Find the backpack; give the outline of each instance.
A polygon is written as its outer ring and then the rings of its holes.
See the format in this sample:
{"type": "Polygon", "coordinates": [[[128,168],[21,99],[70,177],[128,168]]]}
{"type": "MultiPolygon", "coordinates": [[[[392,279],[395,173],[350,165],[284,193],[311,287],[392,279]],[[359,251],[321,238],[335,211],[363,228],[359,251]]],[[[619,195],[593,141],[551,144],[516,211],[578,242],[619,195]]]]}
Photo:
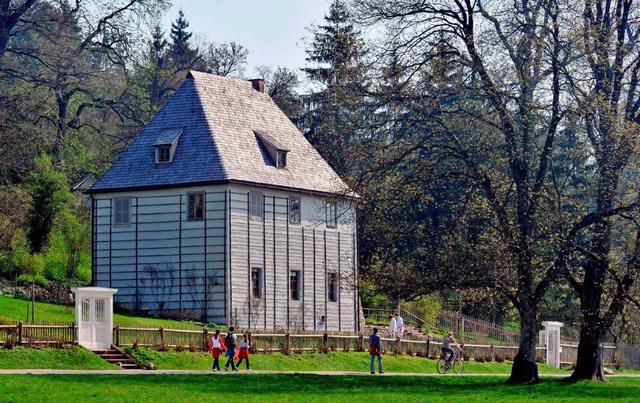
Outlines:
{"type": "Polygon", "coordinates": [[[225,347],[229,348],[233,346],[234,342],[233,340],[233,336],[231,332],[228,332],[225,337],[224,342],[225,347]]]}

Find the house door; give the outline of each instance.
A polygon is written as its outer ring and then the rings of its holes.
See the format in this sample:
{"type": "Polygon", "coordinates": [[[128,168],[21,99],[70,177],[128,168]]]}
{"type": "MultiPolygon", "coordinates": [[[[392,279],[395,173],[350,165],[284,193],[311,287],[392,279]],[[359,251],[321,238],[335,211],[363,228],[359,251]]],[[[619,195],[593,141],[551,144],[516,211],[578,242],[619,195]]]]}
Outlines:
{"type": "Polygon", "coordinates": [[[107,349],[110,347],[108,333],[112,331],[106,320],[106,305],[109,300],[102,298],[82,298],[80,306],[81,308],[78,339],[79,344],[86,348],[94,350],[99,349],[107,349]]]}

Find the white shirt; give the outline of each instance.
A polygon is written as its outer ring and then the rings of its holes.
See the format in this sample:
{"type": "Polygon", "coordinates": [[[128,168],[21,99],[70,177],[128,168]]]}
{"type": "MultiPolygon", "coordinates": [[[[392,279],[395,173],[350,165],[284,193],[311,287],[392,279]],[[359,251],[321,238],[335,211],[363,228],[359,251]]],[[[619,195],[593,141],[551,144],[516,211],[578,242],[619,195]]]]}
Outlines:
{"type": "Polygon", "coordinates": [[[400,316],[398,316],[397,321],[397,327],[398,329],[402,329],[404,324],[403,318],[400,316]]]}
{"type": "Polygon", "coordinates": [[[389,331],[391,333],[395,333],[397,329],[397,325],[395,317],[390,318],[389,331]]]}
{"type": "Polygon", "coordinates": [[[215,348],[221,348],[221,344],[220,341],[219,336],[217,337],[213,337],[212,340],[212,347],[215,348]]]}
{"type": "Polygon", "coordinates": [[[249,348],[249,342],[244,340],[244,339],[240,341],[239,347],[242,348],[249,348]]]}

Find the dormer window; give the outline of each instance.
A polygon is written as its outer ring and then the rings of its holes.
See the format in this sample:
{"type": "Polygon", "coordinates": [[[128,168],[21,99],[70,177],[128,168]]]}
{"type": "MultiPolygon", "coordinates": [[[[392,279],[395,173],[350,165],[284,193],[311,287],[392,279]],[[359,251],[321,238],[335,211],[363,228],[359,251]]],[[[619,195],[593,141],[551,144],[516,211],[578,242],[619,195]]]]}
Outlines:
{"type": "Polygon", "coordinates": [[[269,154],[276,168],[283,169],[287,167],[287,154],[290,150],[268,133],[261,131],[254,131],[254,132],[257,137],[269,154]]]}
{"type": "Polygon", "coordinates": [[[183,131],[182,129],[169,129],[167,130],[163,130],[154,143],[155,151],[155,157],[156,163],[171,163],[173,160],[179,139],[183,131]]]}

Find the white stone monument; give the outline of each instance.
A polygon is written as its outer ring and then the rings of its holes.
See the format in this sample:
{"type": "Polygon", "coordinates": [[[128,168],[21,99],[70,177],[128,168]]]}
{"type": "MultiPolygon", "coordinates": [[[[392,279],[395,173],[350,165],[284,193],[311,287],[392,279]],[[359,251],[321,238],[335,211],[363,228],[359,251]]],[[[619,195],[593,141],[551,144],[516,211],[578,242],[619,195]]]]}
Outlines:
{"type": "Polygon", "coordinates": [[[113,341],[113,295],[119,290],[115,289],[98,287],[79,287],[71,289],[75,293],[76,309],[77,341],[79,345],[91,350],[98,350],[109,349],[113,341]]]}
{"type": "Polygon", "coordinates": [[[542,325],[546,328],[540,332],[540,341],[542,345],[546,346],[546,363],[554,366],[558,368],[560,367],[560,355],[561,351],[560,342],[560,330],[563,325],[561,322],[547,321],[543,321],[542,325]]]}

